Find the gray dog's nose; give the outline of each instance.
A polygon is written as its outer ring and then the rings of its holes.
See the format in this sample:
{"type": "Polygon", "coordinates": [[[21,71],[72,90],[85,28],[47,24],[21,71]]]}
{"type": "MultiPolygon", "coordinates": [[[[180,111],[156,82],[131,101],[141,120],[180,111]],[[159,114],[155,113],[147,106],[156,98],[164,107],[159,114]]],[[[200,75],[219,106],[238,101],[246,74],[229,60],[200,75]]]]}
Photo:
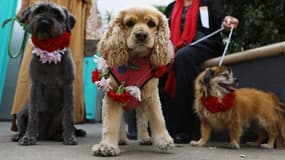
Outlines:
{"type": "Polygon", "coordinates": [[[147,38],[148,37],[148,33],[144,31],[139,31],[135,33],[135,35],[136,39],[140,42],[144,42],[147,38]]]}
{"type": "Polygon", "coordinates": [[[47,19],[41,19],[40,22],[42,25],[50,25],[51,23],[51,21],[47,19]]]}

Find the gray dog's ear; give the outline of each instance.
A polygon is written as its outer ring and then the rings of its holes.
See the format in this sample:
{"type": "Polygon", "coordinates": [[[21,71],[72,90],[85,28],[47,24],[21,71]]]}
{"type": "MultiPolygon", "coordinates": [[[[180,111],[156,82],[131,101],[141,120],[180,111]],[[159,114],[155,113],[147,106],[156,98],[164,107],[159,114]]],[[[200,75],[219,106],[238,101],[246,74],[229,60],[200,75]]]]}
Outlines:
{"type": "Polygon", "coordinates": [[[32,12],[32,7],[30,6],[26,8],[25,8],[23,12],[22,13],[21,17],[19,19],[20,24],[21,23],[28,24],[29,22],[30,17],[32,12]]]}
{"type": "Polygon", "coordinates": [[[72,32],[70,31],[74,28],[76,21],[75,17],[66,9],[64,9],[64,11],[66,15],[66,22],[65,20],[66,27],[66,31],[68,32],[72,32]]]}

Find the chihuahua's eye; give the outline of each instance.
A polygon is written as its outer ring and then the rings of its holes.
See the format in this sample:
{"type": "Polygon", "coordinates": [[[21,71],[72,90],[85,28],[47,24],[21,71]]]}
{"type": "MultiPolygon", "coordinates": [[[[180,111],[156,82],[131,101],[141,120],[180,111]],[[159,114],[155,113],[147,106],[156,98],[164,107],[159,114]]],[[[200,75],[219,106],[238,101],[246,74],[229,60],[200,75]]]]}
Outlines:
{"type": "Polygon", "coordinates": [[[222,76],[227,77],[229,76],[227,75],[229,74],[225,73],[223,74],[222,75],[222,76]]]}
{"type": "Polygon", "coordinates": [[[151,28],[156,26],[155,22],[151,21],[150,21],[146,24],[151,28]]]}
{"type": "Polygon", "coordinates": [[[127,27],[133,27],[135,24],[136,23],[132,21],[128,21],[126,24],[127,27]]]}

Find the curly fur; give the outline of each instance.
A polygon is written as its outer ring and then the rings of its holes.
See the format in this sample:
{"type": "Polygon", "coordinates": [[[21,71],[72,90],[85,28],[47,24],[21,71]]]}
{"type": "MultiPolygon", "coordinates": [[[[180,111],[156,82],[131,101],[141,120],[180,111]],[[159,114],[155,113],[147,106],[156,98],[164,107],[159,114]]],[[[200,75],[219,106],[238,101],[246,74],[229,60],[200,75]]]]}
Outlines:
{"type": "MultiPolygon", "coordinates": [[[[37,139],[52,140],[63,140],[63,143],[69,145],[73,145],[77,144],[74,131],[73,120],[73,83],[75,76],[74,62],[70,50],[66,49],[63,57],[60,63],[56,64],[45,64],[41,63],[36,55],[33,54],[29,68],[29,72],[31,81],[30,96],[30,103],[21,109],[17,114],[17,123],[20,133],[13,137],[13,141],[17,141],[21,145],[35,145],[37,139]]],[[[75,19],[67,9],[53,3],[36,3],[25,10],[20,21],[27,24],[28,28],[32,35],[42,40],[56,37],[62,34],[64,30],[69,31],[74,27],[75,19]]]]}
{"type": "MultiPolygon", "coordinates": [[[[171,47],[169,36],[169,30],[167,20],[164,15],[154,8],[142,7],[132,7],[123,10],[111,21],[98,46],[99,52],[106,60],[109,67],[117,67],[126,64],[132,59],[140,57],[148,57],[153,68],[168,64],[173,55],[173,51],[171,47]]],[[[161,105],[158,92],[158,78],[153,78],[147,82],[141,90],[141,95],[142,101],[136,109],[137,113],[138,139],[140,144],[152,144],[151,139],[148,133],[148,121],[152,132],[153,143],[163,150],[171,149],[174,146],[173,141],[166,128],[161,109],[161,105]]],[[[100,144],[94,145],[92,150],[94,155],[99,156],[117,156],[120,152],[117,144],[126,142],[124,128],[122,124],[123,115],[123,105],[117,102],[113,101],[106,95],[103,100],[103,108],[102,112],[103,118],[103,122],[102,139],[100,144]]],[[[112,76],[110,85],[113,89],[117,89],[118,85],[112,76]]]]}

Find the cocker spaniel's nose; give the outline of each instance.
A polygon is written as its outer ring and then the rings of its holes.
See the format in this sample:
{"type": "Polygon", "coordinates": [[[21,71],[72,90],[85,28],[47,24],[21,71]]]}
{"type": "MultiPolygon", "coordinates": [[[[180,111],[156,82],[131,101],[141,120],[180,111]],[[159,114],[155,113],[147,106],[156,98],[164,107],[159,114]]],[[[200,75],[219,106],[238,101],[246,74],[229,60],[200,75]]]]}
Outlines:
{"type": "Polygon", "coordinates": [[[147,38],[148,37],[148,33],[144,31],[137,31],[135,34],[136,39],[140,42],[144,42],[147,38]]]}

